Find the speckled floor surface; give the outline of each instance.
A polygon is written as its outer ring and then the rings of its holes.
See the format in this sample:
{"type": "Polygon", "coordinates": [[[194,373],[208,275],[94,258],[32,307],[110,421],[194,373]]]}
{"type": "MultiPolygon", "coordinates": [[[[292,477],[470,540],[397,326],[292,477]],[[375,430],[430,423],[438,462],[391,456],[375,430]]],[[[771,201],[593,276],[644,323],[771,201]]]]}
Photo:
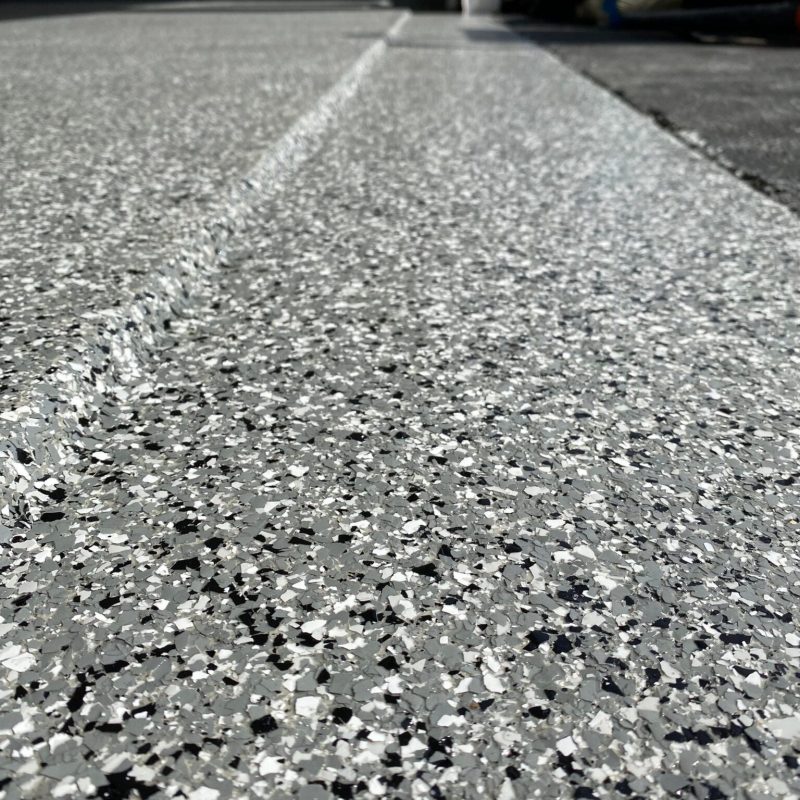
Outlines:
{"type": "Polygon", "coordinates": [[[486,27],[462,31],[454,18],[414,17],[387,49],[323,144],[276,196],[264,199],[222,255],[219,272],[143,351],[136,379],[99,409],[67,469],[40,489],[47,497],[38,520],[21,517],[3,545],[0,750],[0,797],[373,798],[790,798],[798,796],[800,634],[795,617],[798,593],[798,224],[796,218],[683,148],[655,126],[533,47],[486,27]]]}
{"type": "MultiPolygon", "coordinates": [[[[0,414],[44,404],[50,397],[67,394],[70,375],[53,375],[53,368],[87,360],[85,342],[97,337],[106,310],[129,306],[140,293],[148,275],[184,256],[195,261],[199,234],[228,202],[228,188],[319,98],[375,37],[384,32],[398,12],[282,13],[197,13],[175,3],[150,14],[136,8],[129,12],[6,22],[0,25],[0,220],[0,346],[0,414]]],[[[102,353],[92,360],[99,371],[106,371],[102,353]]],[[[40,427],[53,428],[52,418],[40,427]]]]}

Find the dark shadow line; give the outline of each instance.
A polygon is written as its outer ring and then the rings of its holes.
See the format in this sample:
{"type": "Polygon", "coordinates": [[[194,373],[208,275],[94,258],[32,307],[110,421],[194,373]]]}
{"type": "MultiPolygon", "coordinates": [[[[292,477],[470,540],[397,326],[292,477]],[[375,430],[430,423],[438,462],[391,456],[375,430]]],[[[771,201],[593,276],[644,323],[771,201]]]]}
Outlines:
{"type": "Polygon", "coordinates": [[[66,16],[108,12],[124,10],[131,4],[129,0],[86,1],[82,2],[71,0],[52,0],[48,2],[4,2],[0,0],[0,22],[5,21],[21,20],[41,17],[66,16]]]}
{"type": "Polygon", "coordinates": [[[681,43],[751,47],[781,48],[798,47],[799,39],[792,36],[776,36],[764,37],[755,35],[751,37],[708,33],[699,34],[695,32],[645,29],[605,29],[591,26],[563,23],[536,22],[527,17],[513,17],[503,21],[508,27],[538,44],[546,47],[563,45],[570,46],[581,45],[594,47],[606,45],[635,45],[681,43]]]}

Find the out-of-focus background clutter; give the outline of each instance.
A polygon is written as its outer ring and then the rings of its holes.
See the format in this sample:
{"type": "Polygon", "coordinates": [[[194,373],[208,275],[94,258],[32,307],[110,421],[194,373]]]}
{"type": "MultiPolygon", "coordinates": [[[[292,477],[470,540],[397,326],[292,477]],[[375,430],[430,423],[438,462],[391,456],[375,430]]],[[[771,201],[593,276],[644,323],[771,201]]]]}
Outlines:
{"type": "Polygon", "coordinates": [[[562,22],[579,22],[613,28],[663,30],[749,36],[800,38],[800,0],[461,0],[465,10],[496,10],[508,13],[522,13],[539,19],[562,22]]]}
{"type": "MultiPolygon", "coordinates": [[[[389,7],[409,7],[418,11],[462,11],[467,15],[500,13],[527,17],[541,22],[582,25],[610,30],[644,30],[691,34],[766,38],[772,41],[800,42],[800,0],[360,0],[231,0],[188,0],[195,7],[209,9],[260,8],[264,10],[366,6],[389,7]]],[[[170,0],[0,0],[0,19],[56,14],[122,10],[127,7],[170,6],[170,0]]]]}
{"type": "Polygon", "coordinates": [[[517,3],[518,9],[546,18],[589,22],[615,28],[638,28],[709,31],[734,34],[793,35],[800,33],[800,4],[795,0],[784,0],[780,3],[773,0],[524,0],[517,3]]]}

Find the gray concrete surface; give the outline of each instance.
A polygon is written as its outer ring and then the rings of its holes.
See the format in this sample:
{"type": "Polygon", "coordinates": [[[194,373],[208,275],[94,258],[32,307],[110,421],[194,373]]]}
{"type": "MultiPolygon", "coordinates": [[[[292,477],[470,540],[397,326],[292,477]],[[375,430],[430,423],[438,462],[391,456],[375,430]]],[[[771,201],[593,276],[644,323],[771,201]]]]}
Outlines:
{"type": "Polygon", "coordinates": [[[304,798],[788,798],[798,796],[800,634],[796,619],[798,572],[798,220],[545,53],[487,23],[463,31],[456,17],[414,17],[383,52],[314,152],[288,176],[280,194],[264,193],[228,246],[217,271],[141,351],[141,376],[93,409],[97,422],[81,432],[79,455],[46,485],[39,519],[21,515],[1,544],[0,797],[304,798]]]}
{"type": "Polygon", "coordinates": [[[571,66],[619,94],[641,111],[652,115],[686,140],[794,210],[800,213],[800,92],[796,89],[800,80],[800,47],[792,45],[698,41],[659,34],[612,32],[574,26],[542,24],[516,19],[514,29],[542,44],[571,66]]]}

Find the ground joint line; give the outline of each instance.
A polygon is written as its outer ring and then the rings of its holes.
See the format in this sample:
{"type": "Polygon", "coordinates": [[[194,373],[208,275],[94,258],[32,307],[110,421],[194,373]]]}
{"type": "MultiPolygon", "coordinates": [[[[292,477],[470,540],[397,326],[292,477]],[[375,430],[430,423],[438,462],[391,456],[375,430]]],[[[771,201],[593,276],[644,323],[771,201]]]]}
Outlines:
{"type": "Polygon", "coordinates": [[[293,124],[273,148],[268,151],[244,181],[261,195],[269,182],[271,191],[281,188],[275,184],[288,176],[311,154],[318,140],[358,91],[363,81],[386,50],[388,42],[398,35],[411,16],[411,12],[405,11],[382,37],[368,48],[336,83],[319,99],[315,105],[293,124]]]}
{"type": "Polygon", "coordinates": [[[55,372],[23,391],[14,409],[0,414],[0,543],[4,539],[3,525],[26,524],[38,518],[49,497],[35,483],[60,475],[80,461],[86,427],[82,419],[91,417],[110,397],[121,402],[130,399],[129,385],[145,376],[149,350],[163,335],[166,320],[191,308],[204,279],[214,272],[229,241],[245,227],[259,203],[277,194],[321,145],[321,139],[359,89],[393,37],[397,36],[412,14],[406,10],[380,39],[369,46],[326,93],[287,130],[241,181],[232,188],[225,199],[183,242],[172,259],[146,276],[142,285],[118,307],[81,315],[89,330],[75,346],[73,357],[64,361],[55,372]]]}

